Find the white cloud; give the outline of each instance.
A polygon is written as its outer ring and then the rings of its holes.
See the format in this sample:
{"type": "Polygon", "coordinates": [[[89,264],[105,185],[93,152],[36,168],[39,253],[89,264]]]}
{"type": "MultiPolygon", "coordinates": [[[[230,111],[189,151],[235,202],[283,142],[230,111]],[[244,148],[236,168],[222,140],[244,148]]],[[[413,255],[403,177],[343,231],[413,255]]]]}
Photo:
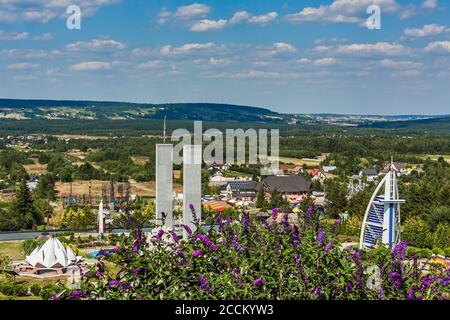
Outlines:
{"type": "Polygon", "coordinates": [[[396,69],[408,69],[419,68],[423,66],[423,64],[418,62],[408,61],[399,61],[388,59],[384,59],[380,61],[379,62],[379,63],[382,67],[396,69]]]}
{"type": "Polygon", "coordinates": [[[19,58],[26,59],[36,59],[53,58],[58,56],[62,53],[61,52],[57,50],[47,51],[43,50],[27,49],[5,49],[1,51],[0,52],[0,56],[7,58],[15,59],[19,58]]]}
{"type": "Polygon", "coordinates": [[[158,24],[163,25],[171,21],[181,20],[182,21],[191,21],[195,19],[204,18],[211,12],[211,8],[208,5],[197,3],[187,5],[179,6],[174,13],[163,7],[158,15],[159,18],[158,24]]]}
{"type": "Polygon", "coordinates": [[[194,3],[194,4],[187,5],[178,7],[176,11],[173,15],[174,16],[183,19],[190,19],[200,17],[204,17],[211,12],[211,8],[207,5],[198,3],[194,3]]]}
{"type": "Polygon", "coordinates": [[[27,62],[22,62],[24,63],[19,63],[11,64],[7,66],[7,69],[22,70],[38,69],[40,66],[41,65],[27,62]]]}
{"type": "Polygon", "coordinates": [[[33,40],[42,41],[49,41],[54,39],[54,38],[53,34],[49,32],[50,33],[46,33],[39,35],[33,37],[33,40]]]}
{"type": "Polygon", "coordinates": [[[169,12],[166,8],[162,8],[158,16],[158,24],[163,25],[171,21],[175,22],[179,22],[182,27],[187,27],[192,31],[197,32],[218,31],[230,26],[246,23],[253,25],[265,26],[275,21],[278,17],[278,13],[274,11],[265,14],[253,16],[246,11],[236,11],[230,19],[210,19],[206,18],[211,11],[210,7],[196,2],[195,4],[178,7],[175,12],[169,12]]]}
{"type": "Polygon", "coordinates": [[[422,4],[422,7],[426,9],[433,9],[437,8],[438,2],[437,4],[437,0],[424,0],[422,4]]]}
{"type": "Polygon", "coordinates": [[[14,80],[23,81],[33,81],[39,79],[34,75],[18,75],[13,78],[14,80]]]}
{"type": "Polygon", "coordinates": [[[106,40],[94,39],[89,41],[80,41],[73,43],[67,45],[66,48],[71,51],[106,51],[121,50],[127,48],[126,44],[118,41],[112,40],[106,40]]]}
{"type": "Polygon", "coordinates": [[[450,41],[435,41],[437,42],[432,42],[428,44],[424,50],[427,52],[435,52],[450,53],[450,41]]]}
{"type": "Polygon", "coordinates": [[[337,60],[335,58],[327,57],[328,58],[319,59],[314,61],[314,65],[317,66],[321,66],[319,67],[326,66],[332,66],[337,64],[337,60]]]}
{"type": "Polygon", "coordinates": [[[235,13],[234,14],[230,20],[229,19],[229,24],[234,25],[242,23],[248,21],[248,19],[252,16],[246,11],[239,11],[235,13]]]}
{"type": "Polygon", "coordinates": [[[192,53],[199,52],[209,51],[215,48],[215,44],[211,42],[207,42],[209,43],[188,43],[180,47],[172,47],[171,45],[167,45],[163,46],[160,50],[160,54],[164,56],[173,55],[179,55],[192,53]]]}
{"type": "Polygon", "coordinates": [[[314,51],[319,52],[326,52],[343,54],[356,55],[384,55],[391,56],[409,54],[411,51],[411,49],[400,44],[397,43],[381,42],[371,44],[367,43],[361,44],[357,43],[345,45],[333,46],[318,46],[314,48],[314,51]]]}
{"type": "Polygon", "coordinates": [[[426,37],[438,35],[443,33],[449,30],[446,26],[434,24],[428,24],[430,25],[425,25],[421,28],[407,28],[404,30],[404,34],[409,37],[426,37]]]}
{"type": "Polygon", "coordinates": [[[0,22],[5,23],[12,23],[18,21],[22,21],[46,23],[55,18],[63,18],[67,17],[65,10],[70,4],[78,4],[82,9],[82,16],[91,16],[101,7],[113,4],[122,0],[79,0],[74,3],[68,0],[29,0],[25,1],[13,0],[0,0],[0,22]]]}
{"type": "Polygon", "coordinates": [[[139,69],[151,69],[158,68],[164,65],[164,61],[160,60],[150,60],[146,62],[139,65],[138,66],[139,69]]]}
{"type": "Polygon", "coordinates": [[[15,41],[24,40],[28,38],[28,33],[26,32],[16,33],[18,32],[8,32],[1,30],[0,31],[0,42],[1,40],[6,41],[15,41]]]}
{"type": "Polygon", "coordinates": [[[282,42],[277,42],[272,45],[272,54],[287,53],[292,53],[297,51],[297,49],[292,45],[288,43],[282,42]]]}
{"type": "Polygon", "coordinates": [[[266,25],[274,21],[275,21],[278,16],[278,13],[276,12],[270,12],[268,13],[263,15],[253,16],[248,19],[248,22],[255,25],[266,25]]]}
{"type": "Polygon", "coordinates": [[[111,69],[111,68],[114,64],[114,63],[99,61],[85,61],[87,62],[83,62],[76,64],[72,65],[69,69],[73,71],[89,71],[106,70],[111,69]]]}
{"type": "Polygon", "coordinates": [[[214,31],[221,30],[226,27],[227,23],[227,20],[221,19],[216,21],[216,20],[203,19],[199,21],[198,21],[191,26],[190,30],[192,31],[199,32],[214,31]]]}
{"type": "Polygon", "coordinates": [[[406,70],[404,71],[400,71],[392,74],[392,77],[398,78],[403,77],[416,77],[420,75],[421,75],[421,71],[415,70],[406,70]]]}
{"type": "Polygon", "coordinates": [[[366,10],[371,5],[377,5],[381,7],[382,12],[390,13],[398,11],[401,6],[394,0],[335,0],[329,5],[321,5],[318,7],[306,7],[299,12],[294,14],[289,14],[285,17],[288,22],[295,23],[304,23],[308,22],[321,23],[360,23],[366,19],[366,10]]]}

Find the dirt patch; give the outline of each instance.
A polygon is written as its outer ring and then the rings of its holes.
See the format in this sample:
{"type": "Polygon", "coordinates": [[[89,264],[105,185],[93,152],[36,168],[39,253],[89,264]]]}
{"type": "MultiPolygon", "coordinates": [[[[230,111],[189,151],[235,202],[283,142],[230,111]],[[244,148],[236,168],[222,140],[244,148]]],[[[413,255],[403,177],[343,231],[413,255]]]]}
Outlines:
{"type": "MultiPolygon", "coordinates": [[[[133,180],[130,180],[131,186],[131,194],[135,194],[139,196],[155,196],[155,182],[137,182],[133,180]]],[[[76,181],[72,183],[72,195],[89,195],[89,181],[76,181]]],[[[107,184],[107,192],[109,195],[109,186],[110,182],[106,181],[92,180],[91,193],[93,197],[101,197],[102,189],[102,184],[105,183],[107,184]]],[[[56,189],[60,196],[69,196],[70,192],[70,183],[66,183],[56,182],[56,189]]],[[[183,187],[179,184],[174,184],[174,190],[177,192],[181,192],[183,187]]],[[[115,185],[116,192],[117,190],[117,182],[115,185]]],[[[125,191],[125,185],[124,187],[124,193],[125,191]]]]}
{"type": "Polygon", "coordinates": [[[146,164],[148,161],[149,163],[150,157],[146,156],[132,156],[131,159],[135,164],[142,165],[146,164]]]}

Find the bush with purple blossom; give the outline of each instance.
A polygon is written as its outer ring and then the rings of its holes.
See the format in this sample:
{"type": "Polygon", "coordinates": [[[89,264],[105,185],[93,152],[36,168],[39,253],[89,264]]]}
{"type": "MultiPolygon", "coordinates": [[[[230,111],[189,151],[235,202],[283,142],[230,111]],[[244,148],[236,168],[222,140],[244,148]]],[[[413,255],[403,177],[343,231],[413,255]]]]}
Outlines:
{"type": "MultiPolygon", "coordinates": [[[[104,256],[109,266],[114,265],[118,268],[109,268],[99,277],[96,269],[85,275],[79,291],[66,292],[61,299],[92,299],[284,299],[326,299],[330,300],[351,299],[449,299],[450,270],[443,267],[420,264],[418,260],[405,257],[407,243],[400,243],[391,250],[383,247],[371,250],[343,249],[332,227],[317,220],[314,208],[309,208],[306,214],[299,216],[299,225],[291,228],[284,222],[270,224],[262,222],[247,214],[232,218],[213,217],[210,222],[216,226],[206,230],[197,224],[189,239],[166,243],[163,237],[150,237],[149,243],[141,241],[141,235],[137,232],[121,236],[119,248],[104,256]],[[380,286],[374,290],[367,285],[370,275],[366,271],[369,266],[377,266],[380,271],[380,286]]],[[[278,209],[272,212],[278,215],[278,209]]]]}

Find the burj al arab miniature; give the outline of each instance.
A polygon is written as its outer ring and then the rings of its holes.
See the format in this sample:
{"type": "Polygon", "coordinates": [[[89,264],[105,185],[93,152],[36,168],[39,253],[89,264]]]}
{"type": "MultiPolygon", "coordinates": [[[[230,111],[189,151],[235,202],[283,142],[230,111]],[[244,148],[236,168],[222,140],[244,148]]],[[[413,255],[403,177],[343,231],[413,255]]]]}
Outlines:
{"type": "Polygon", "coordinates": [[[364,215],[360,237],[360,249],[364,249],[373,248],[377,245],[384,245],[390,248],[401,241],[400,222],[400,205],[406,202],[399,198],[397,180],[397,170],[391,161],[388,174],[386,174],[378,185],[371,198],[364,215]],[[382,193],[384,187],[384,194],[382,193]]]}

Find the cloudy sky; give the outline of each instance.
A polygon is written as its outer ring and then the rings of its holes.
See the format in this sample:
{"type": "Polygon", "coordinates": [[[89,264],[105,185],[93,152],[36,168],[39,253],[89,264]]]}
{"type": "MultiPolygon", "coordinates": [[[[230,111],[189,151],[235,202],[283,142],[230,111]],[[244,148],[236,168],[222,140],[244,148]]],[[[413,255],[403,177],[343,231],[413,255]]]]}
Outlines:
{"type": "Polygon", "coordinates": [[[327,1],[275,0],[206,1],[154,0],[0,0],[0,98],[77,99],[110,100],[142,102],[221,102],[266,107],[276,111],[297,113],[420,114],[450,114],[450,2],[441,0],[331,0],[327,1]],[[81,30],[68,30],[66,8],[73,3],[81,8],[81,30]],[[367,29],[367,8],[374,3],[381,8],[381,30],[367,29]]]}

